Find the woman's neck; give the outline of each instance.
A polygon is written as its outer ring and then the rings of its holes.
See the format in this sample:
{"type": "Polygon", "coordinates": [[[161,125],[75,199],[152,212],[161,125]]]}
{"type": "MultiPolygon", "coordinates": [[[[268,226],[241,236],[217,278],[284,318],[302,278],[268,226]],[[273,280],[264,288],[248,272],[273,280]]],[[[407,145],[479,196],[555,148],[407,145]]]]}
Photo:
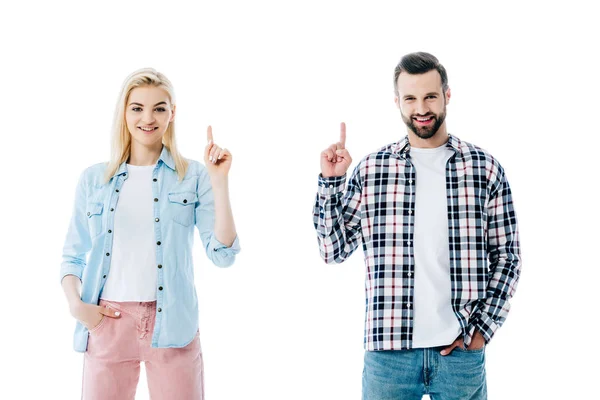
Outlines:
{"type": "Polygon", "coordinates": [[[156,164],[161,153],[163,144],[160,142],[150,147],[144,146],[132,141],[128,163],[137,166],[150,166],[156,164]]]}

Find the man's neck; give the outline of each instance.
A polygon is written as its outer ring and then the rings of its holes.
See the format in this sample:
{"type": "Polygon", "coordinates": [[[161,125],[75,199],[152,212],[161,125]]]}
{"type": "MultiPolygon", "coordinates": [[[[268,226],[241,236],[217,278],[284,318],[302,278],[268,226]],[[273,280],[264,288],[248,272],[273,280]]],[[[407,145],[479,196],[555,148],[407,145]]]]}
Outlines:
{"type": "Polygon", "coordinates": [[[448,142],[449,137],[444,123],[432,137],[428,139],[423,139],[416,135],[412,130],[408,129],[409,142],[411,147],[418,148],[436,148],[441,146],[448,142]]]}

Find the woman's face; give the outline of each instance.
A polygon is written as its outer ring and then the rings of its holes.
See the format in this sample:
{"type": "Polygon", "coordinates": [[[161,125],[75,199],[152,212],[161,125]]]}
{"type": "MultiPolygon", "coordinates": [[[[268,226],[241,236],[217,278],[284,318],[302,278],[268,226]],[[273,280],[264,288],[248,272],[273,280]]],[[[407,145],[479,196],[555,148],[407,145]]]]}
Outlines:
{"type": "Polygon", "coordinates": [[[130,93],[125,112],[125,117],[128,130],[132,136],[132,140],[146,147],[152,147],[162,142],[162,138],[167,129],[169,123],[173,121],[175,114],[175,107],[171,104],[167,92],[158,87],[150,86],[134,88],[130,93]]]}

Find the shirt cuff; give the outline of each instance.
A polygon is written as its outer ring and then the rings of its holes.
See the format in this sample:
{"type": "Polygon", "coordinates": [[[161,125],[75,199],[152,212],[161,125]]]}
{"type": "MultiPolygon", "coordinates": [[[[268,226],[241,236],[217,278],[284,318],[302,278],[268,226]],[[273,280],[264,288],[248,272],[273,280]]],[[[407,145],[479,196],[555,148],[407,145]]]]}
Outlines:
{"type": "Polygon", "coordinates": [[[346,174],[338,177],[332,177],[324,178],[321,173],[319,176],[319,182],[318,193],[323,196],[331,196],[343,192],[345,182],[346,178],[346,174]]]}
{"type": "Polygon", "coordinates": [[[82,280],[82,272],[81,268],[77,267],[65,267],[67,268],[62,268],[60,272],[60,280],[61,284],[65,276],[72,275],[78,277],[81,282],[82,280]]]}
{"type": "Polygon", "coordinates": [[[219,251],[228,253],[232,255],[239,253],[240,249],[239,238],[236,234],[234,241],[230,247],[229,247],[217,240],[213,233],[209,246],[209,248],[215,251],[219,251]]]}
{"type": "Polygon", "coordinates": [[[500,326],[494,321],[484,311],[477,319],[474,324],[477,330],[481,333],[485,340],[486,344],[490,341],[496,331],[500,326]]]}

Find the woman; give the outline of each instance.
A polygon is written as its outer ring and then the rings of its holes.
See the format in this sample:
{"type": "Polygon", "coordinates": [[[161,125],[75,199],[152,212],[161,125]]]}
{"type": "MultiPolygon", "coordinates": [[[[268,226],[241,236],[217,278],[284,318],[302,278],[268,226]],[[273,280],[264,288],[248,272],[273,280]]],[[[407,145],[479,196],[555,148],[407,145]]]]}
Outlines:
{"type": "Polygon", "coordinates": [[[198,308],[192,261],[194,225],[198,228],[207,256],[215,265],[224,267],[232,264],[239,249],[228,193],[228,178],[232,157],[229,151],[213,143],[212,130],[208,127],[208,143],[204,151],[205,166],[196,161],[184,159],[177,150],[174,125],[176,110],[172,85],[164,75],[152,69],[143,69],[135,72],[126,79],[118,102],[114,120],[111,162],[91,166],[83,172],[78,183],[74,209],[63,252],[61,279],[72,315],[77,321],[74,338],[75,351],[84,352],[83,395],[85,399],[133,399],[138,381],[141,361],[145,361],[151,399],[203,399],[203,367],[198,330],[198,308]]]}

